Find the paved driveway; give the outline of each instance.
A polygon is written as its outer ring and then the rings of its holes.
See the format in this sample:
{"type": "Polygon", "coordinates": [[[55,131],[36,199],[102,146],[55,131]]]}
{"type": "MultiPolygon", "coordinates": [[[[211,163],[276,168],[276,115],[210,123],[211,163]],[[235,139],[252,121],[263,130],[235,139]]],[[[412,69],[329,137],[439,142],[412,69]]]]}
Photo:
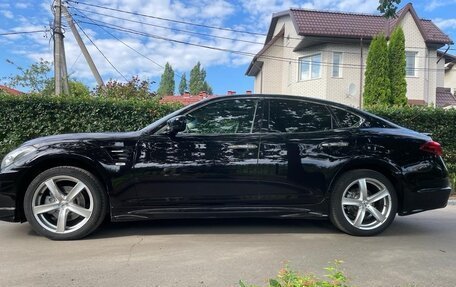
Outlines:
{"type": "Polygon", "coordinates": [[[450,206],[445,209],[428,212],[412,216],[397,218],[388,231],[379,236],[368,238],[357,238],[340,233],[327,222],[287,220],[187,220],[113,224],[104,226],[95,234],[85,240],[68,242],[54,242],[35,235],[27,224],[0,223],[0,286],[217,286],[236,286],[239,279],[262,285],[282,267],[284,261],[288,261],[296,270],[323,274],[322,268],[335,258],[345,261],[344,266],[354,285],[360,286],[456,286],[456,206],[450,206]]]}

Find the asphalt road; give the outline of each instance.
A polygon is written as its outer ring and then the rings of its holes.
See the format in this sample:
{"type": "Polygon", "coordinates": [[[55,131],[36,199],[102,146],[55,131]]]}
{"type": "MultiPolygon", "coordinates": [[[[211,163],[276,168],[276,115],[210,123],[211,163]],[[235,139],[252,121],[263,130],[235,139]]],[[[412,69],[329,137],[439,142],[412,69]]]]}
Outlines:
{"type": "Polygon", "coordinates": [[[344,260],[343,266],[352,283],[358,287],[367,286],[456,286],[456,205],[407,217],[398,217],[388,231],[379,236],[367,238],[352,237],[339,232],[326,221],[280,220],[251,219],[247,220],[183,220],[112,224],[106,225],[93,235],[82,241],[55,242],[36,235],[27,224],[0,223],[0,286],[214,286],[218,287],[236,286],[240,278],[250,283],[265,285],[267,278],[274,276],[287,260],[294,269],[319,275],[325,274],[322,268],[335,259],[344,260]]]}

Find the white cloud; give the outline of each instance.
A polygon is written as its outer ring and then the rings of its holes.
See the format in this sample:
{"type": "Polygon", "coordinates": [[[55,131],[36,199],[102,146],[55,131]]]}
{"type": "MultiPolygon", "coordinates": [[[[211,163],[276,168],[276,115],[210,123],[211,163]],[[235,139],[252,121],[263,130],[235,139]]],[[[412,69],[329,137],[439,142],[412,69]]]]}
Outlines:
{"type": "Polygon", "coordinates": [[[24,2],[19,2],[15,3],[15,8],[21,9],[25,9],[30,7],[30,3],[24,2]]]}
{"type": "Polygon", "coordinates": [[[456,4],[456,0],[444,0],[446,1],[438,0],[432,0],[428,2],[427,3],[425,6],[425,10],[428,11],[432,11],[438,8],[447,6],[452,4],[456,4]]]}
{"type": "Polygon", "coordinates": [[[439,27],[439,28],[443,30],[448,29],[455,29],[456,27],[456,18],[446,19],[438,18],[432,21],[439,27]]]}
{"type": "Polygon", "coordinates": [[[12,19],[14,18],[14,14],[9,10],[0,10],[0,12],[5,18],[12,19]]]}

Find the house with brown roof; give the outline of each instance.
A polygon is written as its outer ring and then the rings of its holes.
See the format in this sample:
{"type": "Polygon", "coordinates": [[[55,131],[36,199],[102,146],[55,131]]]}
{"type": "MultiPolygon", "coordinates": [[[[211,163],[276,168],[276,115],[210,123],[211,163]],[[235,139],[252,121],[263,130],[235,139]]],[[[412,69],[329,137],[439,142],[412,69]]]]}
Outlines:
{"type": "Polygon", "coordinates": [[[362,101],[365,70],[369,44],[376,35],[383,32],[388,38],[396,26],[402,26],[405,35],[407,96],[411,104],[433,105],[437,103],[437,87],[444,87],[444,78],[445,62],[438,59],[437,50],[453,43],[451,39],[438,28],[432,21],[419,18],[411,3],[409,3],[397,13],[397,18],[387,19],[380,15],[335,12],[300,9],[291,9],[273,15],[264,46],[252,60],[246,73],[249,76],[255,77],[254,88],[255,93],[300,95],[330,100],[358,107],[362,101]]]}
{"type": "Polygon", "coordinates": [[[3,85],[0,85],[0,90],[8,94],[13,95],[20,95],[24,93],[22,92],[17,90],[3,85]]]}

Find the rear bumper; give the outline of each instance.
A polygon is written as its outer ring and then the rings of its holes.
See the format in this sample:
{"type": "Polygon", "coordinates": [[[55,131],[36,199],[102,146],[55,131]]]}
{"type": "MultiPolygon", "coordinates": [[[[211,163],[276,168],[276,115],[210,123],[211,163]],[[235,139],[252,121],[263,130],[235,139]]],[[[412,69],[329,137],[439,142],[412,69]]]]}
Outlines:
{"type": "Polygon", "coordinates": [[[404,199],[402,208],[399,212],[399,215],[408,215],[434,209],[443,208],[447,206],[450,194],[452,190],[449,184],[447,187],[427,188],[419,189],[415,192],[409,192],[404,195],[404,199]]]}

